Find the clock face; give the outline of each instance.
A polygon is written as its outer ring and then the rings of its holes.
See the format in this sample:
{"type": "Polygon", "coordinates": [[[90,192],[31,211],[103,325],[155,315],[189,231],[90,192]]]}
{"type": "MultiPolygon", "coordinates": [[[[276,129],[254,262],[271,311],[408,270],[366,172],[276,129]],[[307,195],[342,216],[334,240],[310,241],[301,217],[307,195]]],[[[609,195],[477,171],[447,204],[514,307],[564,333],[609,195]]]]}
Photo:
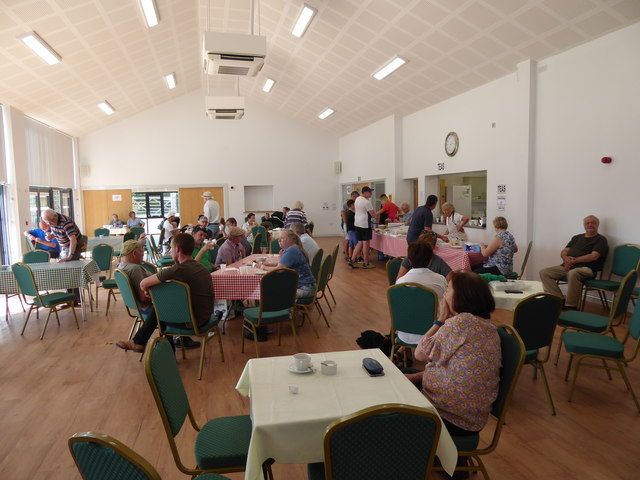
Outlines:
{"type": "Polygon", "coordinates": [[[454,156],[457,152],[459,144],[459,140],[457,135],[454,131],[447,134],[445,141],[445,151],[448,156],[454,156]]]}

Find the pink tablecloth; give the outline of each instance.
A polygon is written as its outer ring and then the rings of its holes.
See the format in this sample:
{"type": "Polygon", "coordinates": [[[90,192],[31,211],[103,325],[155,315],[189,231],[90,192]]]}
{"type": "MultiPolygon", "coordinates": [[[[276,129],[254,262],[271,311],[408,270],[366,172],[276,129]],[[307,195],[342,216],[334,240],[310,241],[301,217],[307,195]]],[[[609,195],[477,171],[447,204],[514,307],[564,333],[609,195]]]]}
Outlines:
{"type": "MultiPolygon", "coordinates": [[[[472,267],[483,262],[485,258],[478,252],[468,252],[461,248],[444,247],[436,246],[435,253],[439,256],[447,263],[452,270],[471,271],[472,267]]],[[[393,236],[374,233],[369,246],[388,255],[394,257],[406,256],[408,246],[405,235],[396,237],[393,236]]]]}
{"type": "MultiPolygon", "coordinates": [[[[241,274],[236,270],[221,272],[218,270],[211,274],[214,290],[215,300],[260,300],[260,280],[262,275],[257,273],[241,274]]],[[[230,266],[237,268],[244,265],[251,265],[256,258],[272,257],[268,260],[277,262],[279,256],[269,255],[258,254],[249,256],[242,260],[230,266]]]]}

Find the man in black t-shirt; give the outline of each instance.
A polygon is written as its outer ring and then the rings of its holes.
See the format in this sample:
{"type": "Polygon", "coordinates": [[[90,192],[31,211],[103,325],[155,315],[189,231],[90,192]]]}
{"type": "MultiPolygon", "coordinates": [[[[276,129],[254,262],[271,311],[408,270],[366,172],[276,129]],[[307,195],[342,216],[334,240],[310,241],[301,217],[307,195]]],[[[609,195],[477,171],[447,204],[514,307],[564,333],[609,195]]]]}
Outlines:
{"type": "Polygon", "coordinates": [[[540,271],[540,276],[545,292],[558,296],[563,297],[562,293],[557,284],[557,280],[568,279],[568,288],[565,303],[565,309],[577,309],[580,302],[580,295],[582,290],[583,282],[594,277],[602,268],[608,252],[608,243],[606,237],[598,233],[599,221],[597,217],[590,215],[583,220],[585,233],[574,236],[560,253],[563,263],[562,265],[545,268],[540,271]]]}
{"type": "Polygon", "coordinates": [[[414,211],[407,234],[407,243],[410,244],[415,241],[417,241],[422,233],[432,231],[433,217],[432,211],[435,209],[439,198],[435,195],[428,195],[425,205],[419,207],[414,211]]]}

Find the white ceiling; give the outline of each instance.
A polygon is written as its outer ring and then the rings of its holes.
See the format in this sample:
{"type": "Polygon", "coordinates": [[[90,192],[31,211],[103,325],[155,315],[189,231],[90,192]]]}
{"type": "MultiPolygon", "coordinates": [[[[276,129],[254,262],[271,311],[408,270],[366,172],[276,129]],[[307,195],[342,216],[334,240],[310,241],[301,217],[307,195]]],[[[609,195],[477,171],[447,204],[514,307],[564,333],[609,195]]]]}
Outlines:
{"type": "MultiPolygon", "coordinates": [[[[404,116],[515,71],[516,64],[528,58],[540,60],[640,20],[640,0],[306,0],[319,11],[305,35],[299,40],[289,33],[302,6],[303,0],[254,0],[260,17],[260,33],[267,36],[268,52],[265,66],[257,78],[240,78],[240,94],[339,137],[392,114],[404,116]],[[409,64],[380,82],[370,75],[397,54],[409,59],[409,64]],[[267,75],[278,82],[270,94],[260,90],[267,75]],[[316,116],[328,106],[337,112],[323,121],[316,116]]],[[[141,15],[138,0],[0,0],[0,100],[62,131],[79,137],[196,89],[208,88],[212,94],[226,93],[227,88],[236,88],[236,79],[206,76],[202,73],[201,42],[203,29],[241,33],[250,33],[250,0],[156,0],[161,24],[148,30],[141,15]],[[35,29],[63,58],[62,63],[49,67],[15,37],[35,29]],[[105,99],[117,110],[113,116],[105,116],[95,105],[105,99]],[[179,87],[168,91],[162,76],[175,71],[179,87]]]]}

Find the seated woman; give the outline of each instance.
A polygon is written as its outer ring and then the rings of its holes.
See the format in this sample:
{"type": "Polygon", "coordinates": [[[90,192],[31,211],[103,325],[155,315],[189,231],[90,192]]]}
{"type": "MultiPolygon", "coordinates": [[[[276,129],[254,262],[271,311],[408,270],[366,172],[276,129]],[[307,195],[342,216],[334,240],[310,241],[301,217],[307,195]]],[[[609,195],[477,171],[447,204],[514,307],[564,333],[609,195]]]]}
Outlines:
{"type": "Polygon", "coordinates": [[[518,250],[514,237],[507,231],[508,227],[508,223],[504,217],[498,216],[493,221],[496,235],[488,245],[481,244],[481,252],[483,256],[488,258],[484,265],[473,269],[474,273],[489,273],[497,275],[507,275],[513,271],[513,256],[518,250]]]}
{"type": "MultiPolygon", "coordinates": [[[[427,268],[431,271],[441,275],[446,278],[452,270],[447,263],[440,257],[434,253],[430,264],[427,268]]],[[[417,242],[424,242],[430,245],[433,251],[435,250],[437,239],[436,232],[427,232],[420,235],[420,236],[417,242]]],[[[408,271],[412,268],[412,264],[408,256],[403,259],[403,260],[397,275],[396,282],[406,275],[408,271]]]]}
{"type": "Polygon", "coordinates": [[[121,222],[117,215],[118,214],[114,213],[110,222],[109,221],[109,225],[113,228],[121,228],[123,225],[122,220],[121,222]]]}
{"type": "Polygon", "coordinates": [[[128,217],[126,225],[130,228],[137,227],[144,227],[145,223],[140,219],[136,217],[136,215],[134,211],[130,211],[128,217]]]}
{"type": "Polygon", "coordinates": [[[442,205],[442,210],[445,216],[446,229],[443,235],[438,235],[438,238],[446,242],[449,242],[449,236],[454,237],[461,241],[466,241],[467,236],[464,230],[464,227],[470,220],[468,216],[463,216],[455,211],[455,206],[451,203],[447,202],[442,205]]]}
{"type": "Polygon", "coordinates": [[[279,263],[275,268],[281,268],[286,267],[294,270],[299,273],[298,288],[296,294],[296,298],[310,297],[314,294],[316,281],[310,268],[308,255],[302,247],[300,239],[296,233],[291,230],[284,230],[280,235],[278,241],[280,246],[283,251],[280,256],[279,263]]]}
{"type": "Polygon", "coordinates": [[[422,380],[422,391],[437,409],[449,433],[456,436],[473,435],[482,430],[487,422],[491,407],[497,397],[502,354],[499,336],[496,327],[489,319],[495,305],[489,286],[481,277],[473,273],[456,271],[451,274],[446,292],[441,301],[439,318],[419,342],[415,352],[415,359],[426,362],[425,371],[407,375],[411,381],[422,380]]]}

